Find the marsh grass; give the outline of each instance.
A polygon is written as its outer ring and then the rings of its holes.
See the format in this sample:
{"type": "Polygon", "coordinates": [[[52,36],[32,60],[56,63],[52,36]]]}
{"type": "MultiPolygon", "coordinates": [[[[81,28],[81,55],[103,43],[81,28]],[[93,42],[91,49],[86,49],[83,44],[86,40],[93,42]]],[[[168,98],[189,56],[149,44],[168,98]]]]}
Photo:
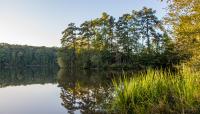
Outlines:
{"type": "Polygon", "coordinates": [[[169,71],[157,70],[150,69],[145,73],[140,74],[131,78],[124,78],[118,81],[113,81],[114,87],[114,98],[112,104],[112,108],[115,112],[123,114],[170,114],[199,114],[200,112],[200,73],[192,71],[190,68],[184,67],[178,73],[174,74],[169,71]]]}

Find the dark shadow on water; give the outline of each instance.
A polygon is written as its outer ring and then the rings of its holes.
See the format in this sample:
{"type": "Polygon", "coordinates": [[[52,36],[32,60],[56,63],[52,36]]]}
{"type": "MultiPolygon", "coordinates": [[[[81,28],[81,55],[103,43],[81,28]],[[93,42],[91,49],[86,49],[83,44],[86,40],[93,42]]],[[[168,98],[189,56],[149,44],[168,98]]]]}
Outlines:
{"type": "Polygon", "coordinates": [[[25,85],[38,84],[52,83],[56,83],[56,77],[58,70],[50,68],[45,68],[39,67],[41,68],[12,68],[0,69],[0,87],[13,86],[25,85]]]}
{"type": "Polygon", "coordinates": [[[113,94],[112,81],[113,77],[118,77],[122,76],[125,72],[121,71],[106,71],[86,70],[72,70],[60,69],[57,76],[58,80],[59,87],[61,87],[61,90],[60,97],[62,100],[62,104],[68,111],[68,113],[73,114],[76,112],[74,111],[80,111],[81,114],[102,114],[107,113],[109,107],[112,99],[113,94]]]}

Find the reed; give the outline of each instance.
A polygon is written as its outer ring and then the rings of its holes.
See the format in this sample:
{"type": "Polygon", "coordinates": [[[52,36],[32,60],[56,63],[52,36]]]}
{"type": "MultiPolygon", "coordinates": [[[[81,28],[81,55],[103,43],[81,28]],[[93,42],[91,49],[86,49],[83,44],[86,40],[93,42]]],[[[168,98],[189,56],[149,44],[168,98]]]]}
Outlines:
{"type": "Polygon", "coordinates": [[[169,71],[157,70],[150,69],[145,73],[140,74],[131,78],[124,78],[117,81],[113,81],[114,87],[114,98],[112,104],[112,109],[119,113],[124,114],[153,114],[158,113],[158,114],[162,113],[185,114],[200,113],[200,73],[192,71],[190,68],[184,67],[178,73],[174,74],[169,71]]]}

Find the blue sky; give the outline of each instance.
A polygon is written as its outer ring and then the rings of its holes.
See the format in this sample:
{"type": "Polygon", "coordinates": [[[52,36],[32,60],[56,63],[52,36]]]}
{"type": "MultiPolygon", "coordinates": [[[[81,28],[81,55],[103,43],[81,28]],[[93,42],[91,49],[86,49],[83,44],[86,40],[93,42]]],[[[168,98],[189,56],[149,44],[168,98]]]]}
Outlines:
{"type": "Polygon", "coordinates": [[[100,17],[102,12],[106,12],[111,15],[112,15],[116,18],[120,16],[124,13],[128,13],[134,10],[138,10],[145,6],[152,8],[157,11],[157,17],[162,18],[166,13],[166,9],[165,11],[166,4],[159,1],[161,0],[0,0],[0,42],[4,42],[13,44],[17,44],[39,46],[60,46],[60,42],[61,34],[62,30],[64,30],[68,23],[73,22],[78,25],[86,20],[90,20],[94,18],[100,17]]]}

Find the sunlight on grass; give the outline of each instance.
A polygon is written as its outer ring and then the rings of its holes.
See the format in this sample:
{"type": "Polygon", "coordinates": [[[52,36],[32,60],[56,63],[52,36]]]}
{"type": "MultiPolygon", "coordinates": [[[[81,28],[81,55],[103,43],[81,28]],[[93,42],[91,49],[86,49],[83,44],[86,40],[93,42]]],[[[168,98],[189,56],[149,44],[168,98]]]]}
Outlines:
{"type": "Polygon", "coordinates": [[[168,71],[154,70],[150,69],[145,73],[141,74],[130,79],[126,78],[122,79],[118,82],[119,81],[113,81],[115,89],[115,94],[114,99],[112,103],[112,109],[120,112],[124,114],[135,113],[140,113],[138,114],[145,113],[143,114],[150,113],[199,113],[200,111],[199,106],[200,108],[200,76],[199,78],[200,73],[192,71],[190,68],[185,67],[181,70],[176,74],[174,74],[168,71]]]}

